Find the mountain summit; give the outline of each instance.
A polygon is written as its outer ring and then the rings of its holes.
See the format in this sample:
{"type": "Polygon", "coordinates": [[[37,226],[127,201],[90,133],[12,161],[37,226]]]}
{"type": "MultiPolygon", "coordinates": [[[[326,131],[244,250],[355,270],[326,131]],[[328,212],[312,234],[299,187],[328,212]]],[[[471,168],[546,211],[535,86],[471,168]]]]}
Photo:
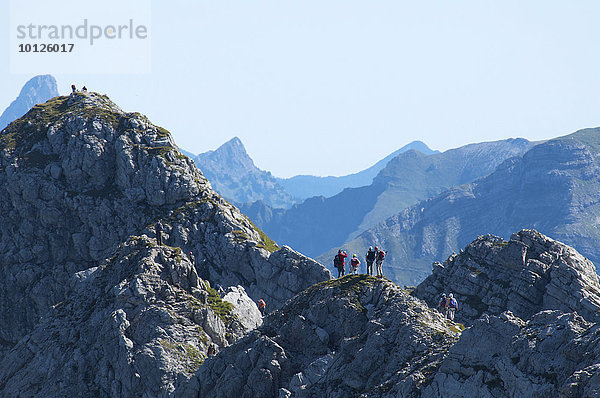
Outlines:
{"type": "Polygon", "coordinates": [[[38,103],[42,103],[58,95],[57,84],[55,78],[50,75],[40,75],[32,78],[24,85],[19,95],[0,116],[0,131],[13,121],[22,116],[32,107],[38,103]]]}
{"type": "Polygon", "coordinates": [[[0,369],[0,396],[62,395],[105,396],[160,396],[168,394],[180,382],[191,376],[206,357],[211,344],[223,349],[261,321],[255,301],[263,297],[271,310],[314,283],[331,278],[322,266],[287,247],[280,248],[233,206],[218,196],[190,159],[181,154],[168,131],[151,123],[145,115],[123,111],[106,96],[90,92],[54,98],[35,107],[0,133],[0,213],[4,216],[0,225],[0,349],[3,359],[0,369]],[[155,236],[159,220],[162,225],[163,244],[158,246],[155,236]],[[212,288],[220,284],[228,295],[222,297],[212,288]]]}
{"type": "Polygon", "coordinates": [[[194,159],[198,166],[220,194],[227,199],[237,204],[250,203],[261,199],[273,207],[282,208],[291,206],[294,202],[293,198],[282,188],[271,174],[256,167],[253,161],[247,153],[243,144],[238,137],[234,137],[215,150],[197,155],[194,159]]]}

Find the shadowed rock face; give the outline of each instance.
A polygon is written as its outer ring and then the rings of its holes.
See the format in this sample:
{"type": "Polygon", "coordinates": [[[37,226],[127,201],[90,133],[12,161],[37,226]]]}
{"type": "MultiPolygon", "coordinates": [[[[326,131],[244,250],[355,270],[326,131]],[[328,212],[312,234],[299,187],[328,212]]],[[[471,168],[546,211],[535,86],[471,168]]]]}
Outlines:
{"type": "Polygon", "coordinates": [[[55,78],[50,75],[39,75],[29,80],[23,87],[19,95],[0,116],[0,132],[10,123],[23,115],[36,104],[42,103],[54,97],[58,96],[57,84],[55,78]]]}
{"type": "Polygon", "coordinates": [[[575,312],[591,321],[600,321],[600,282],[594,266],[591,262],[572,248],[549,238],[533,230],[524,230],[514,234],[508,242],[498,237],[487,235],[478,238],[457,255],[453,255],[442,264],[436,262],[432,274],[415,289],[415,295],[427,301],[431,306],[435,306],[441,294],[451,292],[458,298],[461,307],[456,319],[469,325],[483,314],[498,315],[507,310],[521,318],[526,319],[543,310],[559,310],[563,312],[575,312]]]}
{"type": "Polygon", "coordinates": [[[441,315],[390,282],[362,275],[317,284],[297,296],[280,309],[267,317],[262,327],[206,362],[187,387],[178,391],[176,395],[199,397],[241,396],[262,397],[292,396],[297,397],[342,397],[362,395],[376,397],[384,395],[417,396],[422,386],[428,384],[448,348],[457,341],[461,326],[443,319],[441,315]]]}
{"type": "MultiPolygon", "coordinates": [[[[98,295],[89,297],[81,292],[83,282],[72,283],[74,275],[101,272],[92,270],[110,259],[118,258],[123,244],[133,236],[154,240],[156,222],[161,221],[164,227],[162,248],[156,248],[128,263],[133,269],[141,263],[154,262],[157,269],[165,266],[164,259],[156,260],[156,252],[176,250],[179,267],[191,250],[195,255],[195,273],[213,285],[220,284],[230,293],[228,299],[239,307],[231,311],[246,331],[258,323],[250,315],[258,310],[252,301],[264,297],[270,309],[276,309],[297,293],[317,282],[329,279],[331,274],[319,264],[286,247],[281,249],[257,228],[236,208],[219,197],[192,161],[180,153],[168,131],[153,124],[140,113],[125,113],[105,96],[94,93],[75,93],[68,97],[58,97],[35,107],[22,118],[10,124],[0,135],[0,213],[4,215],[0,228],[0,343],[7,358],[26,358],[28,370],[47,363],[46,371],[70,378],[59,368],[70,361],[82,361],[81,356],[48,359],[42,352],[53,344],[102,347],[88,363],[110,364],[109,356],[121,344],[118,335],[106,330],[110,338],[94,340],[91,331],[80,330],[88,337],[64,336],[65,330],[82,319],[95,319],[95,326],[117,313],[123,325],[136,323],[127,304],[100,303],[136,278],[135,274],[114,279],[94,291],[98,295]],[[59,303],[68,303],[75,309],[72,297],[89,300],[89,314],[61,312],[59,303]],[[39,337],[44,329],[57,331],[51,336],[39,337]],[[28,344],[34,334],[38,340],[34,346],[28,344]]],[[[189,327],[175,341],[187,340],[191,350],[204,355],[205,345],[197,344],[205,334],[221,348],[241,335],[238,329],[220,326],[214,331],[201,320],[193,318],[199,328],[189,327]]],[[[157,380],[147,382],[149,394],[172,391],[179,377],[186,377],[184,358],[166,367],[162,359],[146,362],[146,368],[157,380]]],[[[138,381],[131,379],[126,382],[113,375],[110,367],[101,369],[102,377],[83,380],[93,396],[96,390],[115,396],[129,392],[137,396],[138,381]],[[114,379],[121,383],[112,389],[114,379]]],[[[17,381],[24,376],[16,368],[8,366],[0,385],[16,395],[37,389],[17,381]]],[[[167,317],[153,319],[149,327],[158,330],[179,317],[189,318],[188,310],[175,306],[167,317]]],[[[156,274],[131,287],[134,296],[155,282],[156,274]]],[[[194,290],[168,280],[165,289],[170,289],[173,283],[198,299],[194,290]]],[[[172,296],[156,295],[156,300],[168,302],[172,296]]],[[[127,337],[136,344],[145,345],[148,341],[127,337]]],[[[149,341],[167,337],[159,331],[149,341]]],[[[84,361],[79,373],[88,371],[84,361]]],[[[137,376],[126,372],[124,377],[137,376]]]]}

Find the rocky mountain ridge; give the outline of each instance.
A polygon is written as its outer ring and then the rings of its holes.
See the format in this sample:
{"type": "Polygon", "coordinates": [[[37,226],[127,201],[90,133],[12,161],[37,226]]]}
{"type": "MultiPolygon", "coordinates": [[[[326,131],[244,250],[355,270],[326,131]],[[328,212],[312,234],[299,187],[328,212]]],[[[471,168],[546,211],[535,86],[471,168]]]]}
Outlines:
{"type": "Polygon", "coordinates": [[[403,290],[388,280],[359,275],[320,283],[295,297],[279,310],[269,315],[258,329],[206,362],[194,377],[178,391],[178,395],[189,397],[251,396],[256,397],[426,397],[592,397],[600,394],[600,322],[600,285],[593,264],[574,250],[535,231],[524,230],[514,234],[509,243],[495,236],[482,236],[442,264],[437,264],[435,273],[412,292],[403,290]],[[444,319],[438,311],[432,309],[442,292],[454,292],[459,301],[457,317],[465,321],[467,327],[444,319]],[[424,297],[429,305],[413,296],[424,297]]]}
{"type": "Polygon", "coordinates": [[[25,83],[16,99],[8,106],[0,116],[0,131],[4,129],[8,124],[22,116],[35,105],[46,101],[59,95],[57,87],[57,83],[54,77],[50,75],[40,75],[32,78],[25,83]]]}
{"type": "Polygon", "coordinates": [[[10,124],[0,135],[0,210],[4,216],[0,231],[0,340],[5,361],[0,374],[0,395],[26,395],[34,392],[56,394],[58,390],[34,380],[39,371],[48,373],[42,379],[57,385],[70,384],[69,389],[109,395],[168,394],[182,378],[188,377],[206,354],[207,341],[224,347],[256,324],[252,316],[258,312],[253,301],[263,297],[274,310],[295,294],[332,276],[321,265],[286,247],[280,248],[258,229],[239,210],[218,196],[190,159],[180,153],[168,131],[153,124],[142,114],[124,112],[105,96],[90,92],[55,98],[33,108],[25,116],[10,124]],[[219,302],[210,287],[219,284],[227,290],[235,323],[219,323],[214,308],[194,317],[187,303],[219,302]],[[163,247],[152,246],[158,220],[163,224],[163,247]],[[135,375],[136,361],[149,373],[141,378],[135,375]],[[106,331],[106,336],[95,336],[91,325],[106,331]],[[192,251],[196,259],[192,267],[187,254],[192,251]],[[115,375],[116,367],[124,370],[123,375],[115,375]],[[68,363],[78,370],[62,369],[68,363]],[[88,377],[71,379],[74,373],[88,377]],[[85,303],[84,309],[78,310],[78,303],[85,303]],[[90,356],[81,352],[90,347],[90,356]],[[196,358],[190,363],[187,352],[196,358]],[[162,352],[156,344],[164,342],[162,352]],[[205,315],[215,321],[206,323],[205,315]],[[142,327],[137,316],[145,320],[142,327]]]}

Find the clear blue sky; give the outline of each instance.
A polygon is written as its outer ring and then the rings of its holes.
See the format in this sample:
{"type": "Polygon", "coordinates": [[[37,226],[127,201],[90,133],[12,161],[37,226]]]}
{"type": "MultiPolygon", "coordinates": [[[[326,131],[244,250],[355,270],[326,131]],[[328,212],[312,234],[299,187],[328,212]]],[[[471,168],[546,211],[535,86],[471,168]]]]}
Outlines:
{"type": "MultiPolygon", "coordinates": [[[[282,177],[297,174],[340,175],[363,169],[412,140],[422,140],[432,148],[443,150],[473,142],[519,137],[537,140],[567,134],[580,128],[600,125],[600,2],[594,1],[354,1],[350,0],[244,1],[174,1],[153,1],[151,7],[152,73],[144,75],[55,75],[64,94],[72,82],[107,94],[126,111],[140,111],[173,133],[179,146],[195,153],[214,149],[235,135],[240,137],[258,166],[282,177]]],[[[0,110],[8,106],[30,75],[10,75],[8,61],[8,39],[0,34],[0,46],[5,62],[0,63],[0,110]]],[[[0,7],[0,27],[9,26],[5,2],[0,7]]]]}

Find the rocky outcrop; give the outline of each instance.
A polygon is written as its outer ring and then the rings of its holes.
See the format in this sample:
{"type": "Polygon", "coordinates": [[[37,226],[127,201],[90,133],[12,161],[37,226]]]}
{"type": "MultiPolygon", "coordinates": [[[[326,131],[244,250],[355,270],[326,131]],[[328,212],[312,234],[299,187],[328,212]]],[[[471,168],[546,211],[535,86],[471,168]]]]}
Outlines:
{"type": "Polygon", "coordinates": [[[421,388],[431,382],[436,370],[450,346],[456,342],[462,327],[444,319],[437,311],[429,309],[422,301],[414,298],[391,282],[363,275],[358,275],[318,284],[301,293],[280,309],[270,314],[260,328],[207,361],[185,387],[175,394],[190,397],[315,397],[337,397],[358,396],[371,397],[392,396],[417,397],[421,388]]]}
{"type": "Polygon", "coordinates": [[[600,321],[600,281],[593,264],[572,248],[545,236],[533,230],[523,230],[512,235],[508,242],[498,237],[487,235],[479,237],[458,254],[451,255],[443,264],[438,263],[434,264],[433,273],[415,289],[415,295],[427,301],[431,306],[435,306],[442,292],[453,292],[458,299],[461,307],[457,314],[457,320],[469,324],[484,314],[498,315],[507,310],[521,318],[526,319],[543,310],[559,310],[563,312],[576,312],[587,320],[600,321]]]}
{"type": "Polygon", "coordinates": [[[41,103],[45,102],[51,98],[58,96],[57,84],[55,78],[50,75],[41,75],[33,77],[23,87],[17,98],[10,104],[0,116],[0,131],[4,129],[11,122],[22,116],[35,105],[41,103]]]}
{"type": "MultiPolygon", "coordinates": [[[[80,320],[109,319],[120,304],[95,305],[111,298],[114,290],[93,289],[93,297],[82,295],[80,286],[89,282],[71,283],[74,275],[101,275],[94,269],[123,251],[118,248],[132,236],[149,236],[154,242],[157,221],[163,224],[163,246],[131,261],[130,268],[155,260],[155,250],[176,250],[178,258],[194,253],[196,273],[213,286],[219,284],[230,293],[226,299],[237,306],[233,312],[240,322],[241,331],[257,325],[255,301],[264,297],[270,309],[275,309],[309,285],[331,278],[330,273],[318,263],[285,247],[281,249],[233,206],[217,195],[191,160],[180,153],[168,131],[153,124],[140,113],[125,113],[105,96],[94,93],[75,93],[67,97],[58,97],[35,107],[23,117],[12,123],[0,135],[0,212],[3,216],[0,231],[0,349],[7,358],[25,358],[23,373],[7,362],[0,389],[26,395],[30,392],[51,387],[27,385],[18,381],[39,367],[49,372],[48,383],[73,374],[59,368],[71,360],[71,356],[59,357],[60,351],[48,348],[53,344],[70,346],[80,342],[68,329],[80,320]],[[69,311],[61,312],[60,308],[74,297],[90,301],[85,315],[77,312],[76,304],[70,304],[69,311]],[[53,336],[45,336],[43,330],[53,328],[53,336]],[[48,349],[53,357],[38,353],[48,349]]],[[[122,377],[132,377],[128,384],[122,379],[115,385],[110,355],[122,344],[120,336],[107,329],[104,339],[81,341],[97,348],[93,358],[73,353],[73,358],[90,360],[91,366],[102,364],[102,377],[84,380],[91,387],[115,396],[109,383],[124,394],[136,395],[135,366],[122,377]]],[[[163,360],[145,361],[146,369],[158,380],[146,383],[150,391],[170,392],[186,365],[183,357],[166,367],[163,360]]],[[[206,319],[194,318],[211,340],[223,347],[241,335],[218,323],[218,318],[205,311],[206,319]]],[[[182,348],[165,340],[174,352],[196,351],[203,354],[205,346],[197,343],[198,331],[182,348]]],[[[157,277],[149,277],[131,291],[148,290],[157,277]]],[[[173,319],[188,316],[184,307],[176,307],[168,315],[173,319]]],[[[129,276],[109,282],[113,285],[131,283],[129,276]]],[[[194,296],[193,289],[171,281],[194,296]]],[[[155,320],[162,329],[160,321],[170,322],[162,310],[163,318],[155,320]]],[[[149,341],[164,338],[158,331],[149,341]]],[[[126,322],[133,323],[125,305],[126,322]]],[[[82,364],[76,374],[88,372],[82,364]]],[[[182,331],[179,342],[186,338],[188,331],[182,331]]]]}
{"type": "Polygon", "coordinates": [[[451,348],[430,385],[424,391],[423,398],[445,397],[449,398],[520,397],[557,397],[572,398],[600,396],[600,325],[589,323],[575,313],[563,313],[559,311],[542,311],[525,322],[508,311],[498,316],[485,315],[463,333],[459,342],[451,348]]]}
{"type": "Polygon", "coordinates": [[[514,234],[509,242],[490,235],[478,238],[457,255],[453,255],[443,264],[436,264],[434,273],[410,294],[387,280],[361,275],[320,283],[303,292],[269,315],[262,326],[206,362],[189,382],[180,386],[175,395],[189,397],[347,397],[448,397],[453,398],[482,397],[594,397],[600,393],[600,337],[598,279],[593,264],[569,247],[531,230],[524,230],[514,234]],[[441,291],[453,291],[459,298],[460,308],[456,316],[465,321],[468,327],[444,319],[438,311],[433,309],[441,291]]]}
{"type": "MultiPolygon", "coordinates": [[[[164,396],[173,391],[176,385],[192,375],[204,361],[210,344],[224,347],[235,341],[262,321],[255,304],[252,311],[241,312],[219,298],[214,289],[199,278],[194,267],[180,249],[156,245],[153,239],[145,237],[134,237],[120,247],[114,257],[97,267],[74,274],[72,294],[45,314],[43,320],[0,361],[0,390],[4,396],[164,396]]],[[[238,292],[239,300],[249,300],[242,289],[238,292]]]]}

